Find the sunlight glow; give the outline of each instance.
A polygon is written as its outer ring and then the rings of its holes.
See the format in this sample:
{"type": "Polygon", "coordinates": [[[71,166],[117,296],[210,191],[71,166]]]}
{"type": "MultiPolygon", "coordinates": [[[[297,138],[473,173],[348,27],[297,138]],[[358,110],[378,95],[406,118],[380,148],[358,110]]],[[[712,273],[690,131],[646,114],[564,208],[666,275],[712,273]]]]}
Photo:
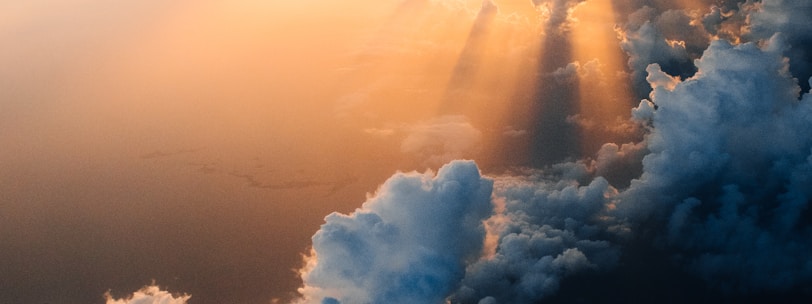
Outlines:
{"type": "Polygon", "coordinates": [[[478,162],[487,168],[490,163],[509,163],[520,160],[530,141],[528,127],[533,124],[532,110],[534,106],[542,60],[544,33],[543,21],[539,11],[528,2],[514,1],[499,1],[499,14],[491,26],[487,43],[482,44],[481,57],[475,76],[470,81],[467,92],[453,96],[465,100],[460,109],[485,129],[483,146],[487,147],[478,162]]]}
{"type": "Polygon", "coordinates": [[[577,7],[573,17],[578,20],[572,28],[572,39],[574,54],[574,60],[580,63],[579,76],[581,80],[580,87],[579,117],[572,118],[572,122],[580,125],[583,131],[582,146],[588,154],[597,149],[599,143],[608,142],[622,138],[622,134],[617,134],[616,125],[623,122],[629,115],[629,109],[633,98],[628,83],[628,77],[622,74],[626,69],[626,58],[618,43],[618,38],[614,29],[616,22],[610,0],[590,0],[577,7]]]}

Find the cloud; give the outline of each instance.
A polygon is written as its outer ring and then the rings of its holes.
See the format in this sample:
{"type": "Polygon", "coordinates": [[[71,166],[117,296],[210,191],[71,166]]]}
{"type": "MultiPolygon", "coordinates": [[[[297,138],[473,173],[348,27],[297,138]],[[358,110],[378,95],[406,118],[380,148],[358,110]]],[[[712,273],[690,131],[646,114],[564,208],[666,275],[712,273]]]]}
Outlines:
{"type": "MultiPolygon", "coordinates": [[[[453,160],[471,157],[479,151],[483,135],[481,131],[471,123],[467,116],[461,115],[444,115],[413,123],[391,124],[381,128],[373,127],[363,129],[363,133],[381,140],[391,139],[399,143],[400,152],[416,157],[426,166],[436,167],[453,160]]],[[[520,136],[514,132],[510,135],[520,136]]]]}
{"type": "MultiPolygon", "coordinates": [[[[667,236],[670,248],[680,254],[680,262],[716,287],[729,291],[783,290],[812,279],[812,260],[799,252],[812,250],[812,245],[802,240],[812,237],[810,223],[800,215],[809,207],[812,139],[802,133],[812,128],[812,100],[807,93],[799,102],[799,87],[790,73],[782,53],[786,45],[777,35],[761,47],[751,43],[735,46],[724,40],[714,41],[697,62],[698,75],[669,87],[653,82],[652,101],[659,106],[656,111],[644,110],[651,114],[652,129],[646,140],[649,153],[643,160],[644,173],[621,196],[619,214],[634,221],[654,217],[668,223],[663,234],[667,236]]],[[[655,74],[661,73],[655,65],[650,70],[655,74]]],[[[649,109],[648,105],[642,103],[640,109],[649,109]]]]}
{"type": "Polygon", "coordinates": [[[527,135],[527,130],[521,129],[516,129],[512,126],[507,126],[502,129],[502,135],[503,135],[507,137],[515,138],[522,137],[527,135]]]}
{"type": "Polygon", "coordinates": [[[753,9],[749,15],[749,31],[751,41],[765,40],[780,32],[791,46],[785,49],[784,54],[791,62],[790,70],[794,76],[802,80],[801,87],[806,90],[810,89],[808,83],[803,81],[812,76],[812,54],[809,49],[812,45],[812,32],[808,29],[812,28],[812,21],[809,17],[812,13],[812,2],[801,0],[765,0],[753,5],[757,9],[753,9]]]}
{"type": "Polygon", "coordinates": [[[566,277],[581,272],[609,269],[615,264],[619,252],[617,247],[609,242],[599,233],[606,228],[598,215],[604,211],[606,204],[605,196],[615,191],[605,179],[598,178],[582,186],[577,180],[586,176],[588,170],[582,165],[573,163],[559,166],[548,171],[525,172],[529,175],[496,177],[495,200],[502,202],[501,210],[488,221],[490,231],[498,235],[498,244],[493,253],[471,265],[462,282],[462,286],[451,298],[451,303],[533,303],[552,294],[558,289],[560,281],[566,277]]]}
{"type": "Polygon", "coordinates": [[[447,115],[404,127],[404,132],[408,133],[401,143],[401,151],[403,152],[417,155],[431,165],[438,165],[449,161],[467,156],[474,152],[477,148],[482,136],[481,132],[472,125],[465,116],[457,115],[447,115]]]}
{"type": "MultiPolygon", "coordinates": [[[[644,70],[651,63],[658,63],[663,70],[672,75],[684,78],[692,76],[696,69],[691,61],[699,58],[712,39],[723,39],[735,44],[750,42],[765,42],[777,33],[781,34],[791,47],[786,48],[783,53],[792,63],[790,70],[795,77],[804,80],[812,76],[812,55],[808,50],[812,43],[812,35],[808,29],[812,26],[812,22],[808,17],[812,12],[812,4],[802,0],[767,0],[758,2],[750,1],[720,1],[707,3],[708,11],[703,12],[660,7],[643,6],[627,16],[628,20],[619,31],[623,40],[620,45],[629,56],[629,65],[632,71],[633,84],[641,97],[648,93],[644,70]]],[[[807,91],[810,86],[805,82],[800,82],[801,87],[807,91]]]]}
{"type": "Polygon", "coordinates": [[[656,63],[677,76],[687,77],[693,75],[695,69],[691,62],[692,58],[685,44],[671,43],[661,31],[656,20],[647,20],[655,18],[653,9],[645,6],[630,16],[630,21],[620,32],[622,39],[620,46],[629,56],[628,63],[631,70],[632,84],[639,96],[645,96],[649,91],[649,86],[646,80],[646,69],[649,64],[656,63]]]}
{"type": "Polygon", "coordinates": [[[577,5],[585,1],[586,0],[532,0],[532,3],[541,10],[545,18],[547,27],[556,28],[561,31],[566,31],[568,26],[572,21],[571,15],[577,5]]]}
{"type": "Polygon", "coordinates": [[[546,171],[532,171],[520,176],[497,176],[493,204],[491,198],[493,180],[481,178],[473,162],[454,161],[440,169],[436,177],[426,174],[398,174],[389,179],[362,207],[349,215],[332,213],[313,238],[313,251],[301,275],[305,283],[299,303],[441,303],[447,298],[454,303],[489,301],[496,303],[532,303],[555,292],[563,278],[583,272],[610,269],[617,261],[619,250],[601,232],[608,228],[599,215],[606,211],[607,197],[617,191],[604,179],[599,177],[582,186],[578,180],[589,177],[589,169],[583,164],[572,163],[559,165],[546,171]],[[484,251],[487,227],[488,234],[498,237],[498,244],[484,251]],[[492,204],[498,205],[495,213],[492,204]]]}
{"type": "Polygon", "coordinates": [[[109,292],[104,295],[107,304],[186,304],[191,297],[191,295],[175,295],[163,290],[158,286],[153,284],[149,286],[145,286],[141,289],[135,292],[127,298],[115,299],[112,296],[109,292]]]}
{"type": "Polygon", "coordinates": [[[348,215],[334,213],[326,217],[326,222],[313,237],[313,250],[309,266],[302,275],[305,285],[300,303],[438,303],[448,296],[465,273],[465,265],[477,259],[482,251],[485,231],[482,221],[491,214],[492,181],[482,177],[472,161],[454,161],[440,169],[437,174],[399,173],[392,177],[359,209],[348,215]]]}

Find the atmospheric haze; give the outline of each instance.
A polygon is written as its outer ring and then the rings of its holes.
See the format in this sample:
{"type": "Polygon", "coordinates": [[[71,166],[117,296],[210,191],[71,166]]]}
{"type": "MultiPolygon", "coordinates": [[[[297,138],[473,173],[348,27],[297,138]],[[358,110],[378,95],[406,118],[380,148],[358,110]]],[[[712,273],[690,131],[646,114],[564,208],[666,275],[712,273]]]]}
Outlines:
{"type": "Polygon", "coordinates": [[[688,302],[805,303],[812,301],[812,101],[812,4],[805,0],[345,0],[71,1],[36,0],[0,2],[0,209],[0,303],[214,304],[231,303],[351,304],[372,303],[684,303],[688,302]]]}

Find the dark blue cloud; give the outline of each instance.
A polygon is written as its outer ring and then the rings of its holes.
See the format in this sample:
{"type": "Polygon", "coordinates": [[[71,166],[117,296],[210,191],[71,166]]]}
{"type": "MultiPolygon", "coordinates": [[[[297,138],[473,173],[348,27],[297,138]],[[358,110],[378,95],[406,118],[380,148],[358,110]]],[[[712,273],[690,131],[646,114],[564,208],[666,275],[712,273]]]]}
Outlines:
{"type": "MultiPolygon", "coordinates": [[[[623,201],[619,213],[633,222],[645,217],[656,217],[667,223],[663,233],[679,262],[690,268],[711,284],[730,291],[748,291],[789,289],[812,279],[812,260],[804,253],[812,249],[812,225],[803,216],[810,202],[812,141],[805,133],[812,128],[812,99],[807,94],[799,101],[799,87],[792,77],[782,54],[787,45],[777,35],[760,47],[752,43],[734,46],[724,41],[715,41],[696,64],[700,72],[696,77],[675,83],[673,89],[655,83],[651,99],[660,107],[651,112],[647,103],[638,108],[651,114],[652,130],[646,140],[650,152],[643,160],[644,172],[621,197],[623,201]]],[[[661,73],[654,67],[653,74],[661,73]]]]}

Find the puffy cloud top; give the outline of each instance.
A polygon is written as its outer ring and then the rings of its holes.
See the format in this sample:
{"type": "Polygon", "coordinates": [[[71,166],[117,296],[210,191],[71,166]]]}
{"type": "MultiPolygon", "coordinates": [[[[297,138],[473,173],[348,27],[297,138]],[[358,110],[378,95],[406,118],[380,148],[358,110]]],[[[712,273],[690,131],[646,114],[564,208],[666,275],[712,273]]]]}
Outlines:
{"type": "Polygon", "coordinates": [[[566,175],[577,176],[584,172],[575,166],[565,166],[553,171],[554,179],[545,178],[542,171],[534,177],[502,177],[497,180],[497,197],[504,202],[504,210],[489,220],[490,227],[500,238],[493,254],[470,266],[462,286],[450,300],[455,303],[534,303],[557,291],[560,281],[566,277],[587,270],[609,269],[615,264],[619,251],[599,233],[607,228],[597,215],[603,213],[606,202],[605,196],[615,192],[604,178],[596,179],[587,185],[581,185],[575,180],[567,179],[566,175]]]}
{"type": "Polygon", "coordinates": [[[303,289],[304,303],[364,303],[441,303],[464,274],[465,265],[477,259],[481,253],[485,231],[482,221],[492,213],[491,197],[493,181],[481,177],[476,165],[470,161],[454,161],[440,169],[435,177],[431,174],[401,173],[392,177],[359,209],[349,215],[334,213],[328,216],[325,223],[313,237],[313,266],[302,276],[307,286],[303,289]]]}

